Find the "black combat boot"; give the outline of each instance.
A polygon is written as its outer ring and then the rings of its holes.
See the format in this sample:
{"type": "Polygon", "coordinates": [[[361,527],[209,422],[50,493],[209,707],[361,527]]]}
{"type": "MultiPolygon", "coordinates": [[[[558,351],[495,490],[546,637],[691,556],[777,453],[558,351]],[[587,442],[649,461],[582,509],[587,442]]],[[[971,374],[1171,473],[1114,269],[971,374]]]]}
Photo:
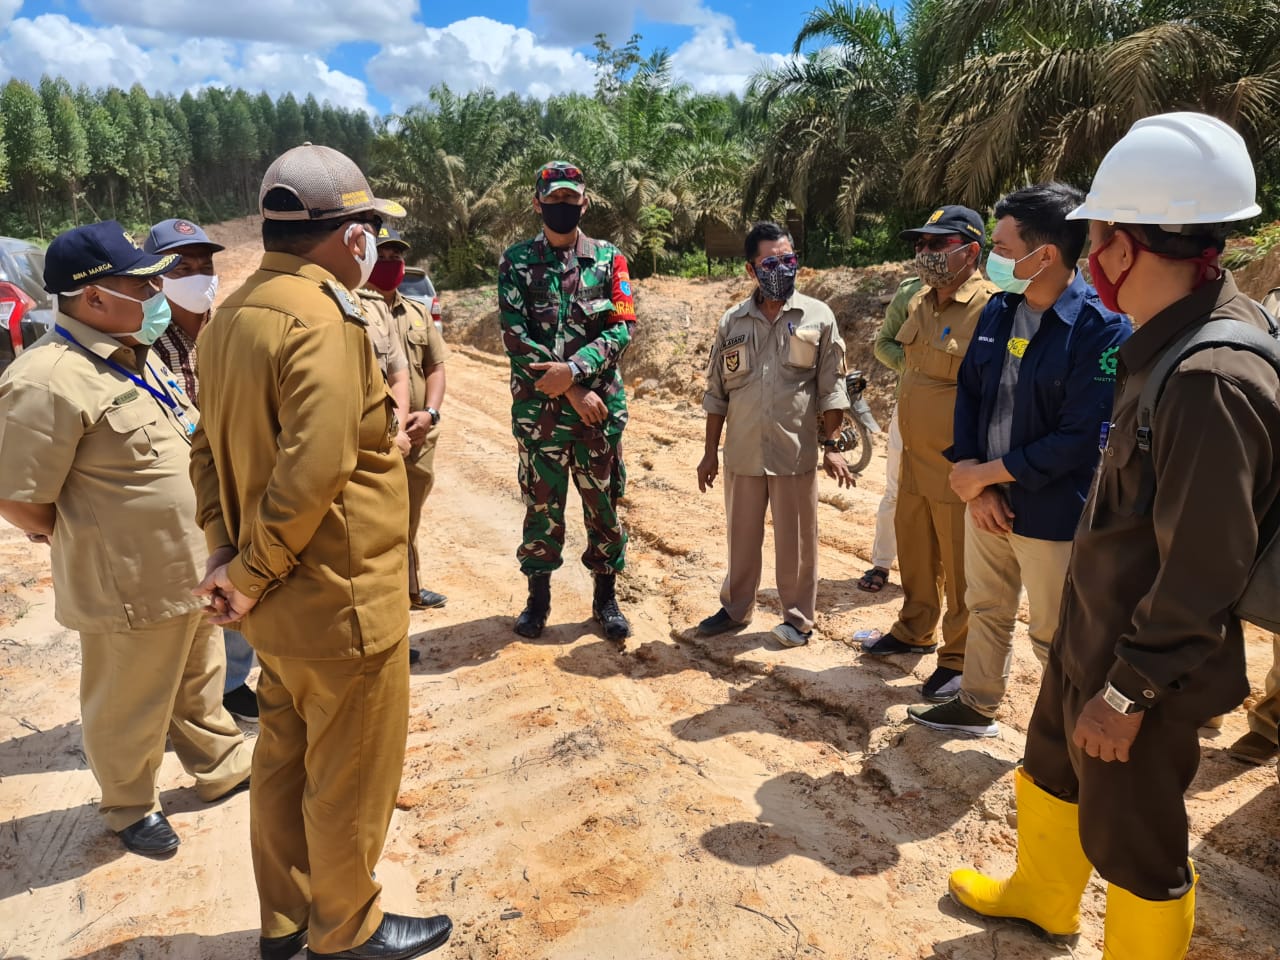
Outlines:
{"type": "Polygon", "coordinates": [[[533,639],[541,636],[550,612],[550,573],[528,575],[529,592],[527,602],[515,625],[514,630],[518,635],[533,639]]]}
{"type": "Polygon", "coordinates": [[[596,574],[594,580],[593,618],[602,625],[605,636],[608,640],[620,641],[625,640],[631,633],[630,624],[618,607],[615,594],[615,586],[616,576],[612,574],[606,575],[596,574]]]}

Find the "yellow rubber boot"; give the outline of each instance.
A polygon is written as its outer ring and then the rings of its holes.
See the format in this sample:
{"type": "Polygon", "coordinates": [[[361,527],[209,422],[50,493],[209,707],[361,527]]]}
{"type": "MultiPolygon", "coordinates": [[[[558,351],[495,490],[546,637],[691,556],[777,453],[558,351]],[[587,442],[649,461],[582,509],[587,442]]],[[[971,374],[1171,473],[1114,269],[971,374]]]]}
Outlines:
{"type": "Polygon", "coordinates": [[[1017,868],[1007,880],[996,880],[966,868],[950,874],[949,889],[953,901],[983,916],[1025,921],[1053,942],[1075,943],[1080,931],[1079,904],[1093,868],[1081,848],[1077,805],[1060,800],[1041,789],[1019,768],[1016,772],[1015,789],[1018,835],[1017,868]]]}
{"type": "Polygon", "coordinates": [[[1104,930],[1103,960],[1182,960],[1186,955],[1194,926],[1196,874],[1192,865],[1192,886],[1180,899],[1169,901],[1152,901],[1143,899],[1113,884],[1108,886],[1104,930]]]}

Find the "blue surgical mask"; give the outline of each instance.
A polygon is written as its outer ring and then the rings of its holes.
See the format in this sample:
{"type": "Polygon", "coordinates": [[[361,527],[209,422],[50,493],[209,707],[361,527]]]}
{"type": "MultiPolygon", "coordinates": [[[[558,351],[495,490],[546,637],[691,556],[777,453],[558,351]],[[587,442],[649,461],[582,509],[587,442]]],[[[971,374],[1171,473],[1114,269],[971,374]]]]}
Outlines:
{"type": "Polygon", "coordinates": [[[1023,257],[1016,260],[999,255],[993,251],[988,256],[986,267],[987,276],[993,283],[1003,291],[1015,294],[1023,294],[1033,281],[1042,272],[1043,267],[1029,278],[1024,279],[1016,277],[1014,271],[1017,264],[1042,250],[1044,245],[1040,246],[1023,257]]]}
{"type": "Polygon", "coordinates": [[[142,325],[138,331],[111,335],[118,338],[131,337],[146,345],[151,345],[164,334],[171,322],[171,310],[165,294],[161,291],[144,300],[135,298],[103,286],[97,286],[98,290],[117,298],[131,301],[142,305],[142,325]]]}

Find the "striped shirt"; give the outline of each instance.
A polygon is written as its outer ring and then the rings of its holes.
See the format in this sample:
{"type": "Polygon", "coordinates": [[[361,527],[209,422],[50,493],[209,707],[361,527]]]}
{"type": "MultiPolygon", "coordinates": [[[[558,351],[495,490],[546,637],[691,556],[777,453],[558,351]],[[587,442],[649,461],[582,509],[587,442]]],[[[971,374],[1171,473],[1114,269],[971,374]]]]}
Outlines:
{"type": "Polygon", "coordinates": [[[199,399],[196,360],[196,341],[175,323],[171,323],[165,333],[154,342],[153,347],[168,369],[182,377],[183,387],[191,401],[198,406],[199,399]]]}

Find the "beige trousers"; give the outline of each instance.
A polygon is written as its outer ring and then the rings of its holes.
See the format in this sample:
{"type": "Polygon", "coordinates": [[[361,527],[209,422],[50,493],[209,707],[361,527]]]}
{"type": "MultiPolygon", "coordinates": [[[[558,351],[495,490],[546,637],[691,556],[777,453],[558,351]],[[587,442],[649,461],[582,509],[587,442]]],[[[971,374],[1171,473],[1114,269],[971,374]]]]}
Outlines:
{"type": "Polygon", "coordinates": [[[886,479],[885,490],[877,510],[871,561],[873,566],[887,570],[891,568],[897,553],[897,541],[895,529],[895,514],[897,502],[903,443],[899,426],[896,406],[888,427],[888,442],[886,462],[886,479]]]}
{"type": "Polygon", "coordinates": [[[341,660],[307,660],[258,654],[262,670],[257,689],[260,712],[260,731],[254,756],[250,798],[250,840],[264,937],[281,937],[308,927],[308,947],[317,953],[340,953],[365,942],[379,926],[383,915],[377,901],[382,887],[372,876],[384,844],[400,783],[407,735],[409,684],[407,637],[381,654],[341,660]]]}
{"type": "Polygon", "coordinates": [[[119,831],[160,808],[156,778],[168,737],[183,768],[195,778],[197,795],[204,801],[215,800],[249,775],[252,749],[222,703],[225,673],[225,652],[221,631],[215,631],[201,610],[125,631],[105,633],[82,632],[81,711],[85,755],[102,793],[100,809],[110,830],[119,831]]]}
{"type": "Polygon", "coordinates": [[[1033,651],[1043,670],[1048,661],[1049,651],[1057,626],[1071,551],[1072,542],[1038,539],[1011,534],[994,534],[979,530],[966,510],[965,541],[966,602],[969,612],[969,630],[960,695],[961,701],[986,717],[994,717],[1005,695],[1011,665],[1014,627],[1022,586],[1027,589],[1029,608],[1029,630],[1033,651]]]}
{"type": "Polygon", "coordinates": [[[817,587],[817,470],[794,476],[746,476],[726,472],[723,476],[727,519],[728,571],[721,590],[721,604],[731,618],[742,623],[751,620],[762,571],[762,552],[766,507],[772,516],[775,542],[775,573],[784,620],[805,634],[812,629],[815,615],[817,587]]]}
{"type": "Polygon", "coordinates": [[[424,448],[417,462],[406,462],[409,504],[408,565],[409,577],[408,590],[414,596],[421,590],[419,553],[417,547],[417,537],[423,513],[425,501],[434,487],[434,457],[436,440],[432,438],[424,441],[424,448]]]}
{"type": "Polygon", "coordinates": [[[1253,732],[1265,737],[1273,743],[1277,742],[1277,727],[1280,723],[1280,634],[1272,634],[1273,650],[1273,664],[1265,679],[1264,696],[1248,713],[1249,727],[1253,732]]]}

